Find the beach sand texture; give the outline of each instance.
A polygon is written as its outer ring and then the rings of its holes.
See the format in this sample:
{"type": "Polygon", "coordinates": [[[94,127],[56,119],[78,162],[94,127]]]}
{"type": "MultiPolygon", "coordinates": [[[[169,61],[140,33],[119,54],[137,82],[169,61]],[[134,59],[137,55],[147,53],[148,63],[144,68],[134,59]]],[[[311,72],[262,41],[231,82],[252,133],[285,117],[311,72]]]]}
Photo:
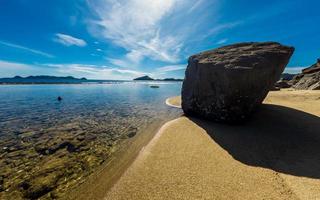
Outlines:
{"type": "MultiPolygon", "coordinates": [[[[192,118],[182,117],[172,121],[163,126],[152,140],[141,152],[137,158],[107,194],[106,199],[320,199],[320,91],[287,91],[270,92],[261,108],[247,124],[240,126],[232,126],[214,123],[192,118]]],[[[180,97],[168,101],[179,106],[180,97]]]]}

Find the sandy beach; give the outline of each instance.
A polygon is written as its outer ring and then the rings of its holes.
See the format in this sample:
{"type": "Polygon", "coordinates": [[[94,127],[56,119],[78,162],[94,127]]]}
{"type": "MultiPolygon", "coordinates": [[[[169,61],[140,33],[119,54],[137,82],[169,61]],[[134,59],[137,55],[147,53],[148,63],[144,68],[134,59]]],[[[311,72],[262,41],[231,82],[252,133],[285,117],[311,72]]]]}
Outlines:
{"type": "MultiPolygon", "coordinates": [[[[320,199],[320,150],[319,146],[320,140],[320,91],[294,91],[286,90],[282,91],[270,92],[261,108],[247,124],[239,126],[230,126],[187,117],[181,117],[165,124],[151,141],[140,153],[136,159],[106,195],[105,199],[320,199]]],[[[180,107],[180,96],[167,100],[167,103],[180,107]]]]}

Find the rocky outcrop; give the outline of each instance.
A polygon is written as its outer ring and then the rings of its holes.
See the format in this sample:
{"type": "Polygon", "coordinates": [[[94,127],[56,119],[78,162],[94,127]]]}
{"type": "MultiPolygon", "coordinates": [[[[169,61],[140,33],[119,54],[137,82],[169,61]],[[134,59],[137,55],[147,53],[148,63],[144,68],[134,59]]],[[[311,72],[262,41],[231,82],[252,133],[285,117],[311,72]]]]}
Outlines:
{"type": "Polygon", "coordinates": [[[250,115],[261,103],[266,96],[270,89],[279,78],[294,51],[293,47],[284,46],[278,43],[268,42],[264,43],[242,43],[223,47],[194,55],[189,58],[182,90],[182,107],[184,112],[188,115],[197,116],[220,122],[236,123],[246,120],[250,115]]]}
{"type": "Polygon", "coordinates": [[[320,59],[317,59],[317,63],[309,67],[302,70],[302,73],[305,74],[311,74],[317,72],[319,72],[320,70],[320,59]]]}
{"type": "Polygon", "coordinates": [[[289,80],[289,84],[291,84],[294,89],[303,90],[320,90],[320,59],[318,59],[316,64],[313,65],[307,68],[302,70],[302,73],[297,75],[290,81],[289,80]]]}

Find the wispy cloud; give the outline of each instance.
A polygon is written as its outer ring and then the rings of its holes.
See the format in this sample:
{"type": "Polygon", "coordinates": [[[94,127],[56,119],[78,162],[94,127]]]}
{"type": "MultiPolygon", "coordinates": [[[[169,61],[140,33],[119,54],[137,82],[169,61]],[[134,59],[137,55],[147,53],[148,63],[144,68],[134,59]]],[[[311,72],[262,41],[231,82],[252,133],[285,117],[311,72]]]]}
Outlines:
{"type": "Polygon", "coordinates": [[[190,13],[194,11],[196,9],[202,4],[204,0],[199,0],[195,2],[193,6],[191,6],[191,8],[187,11],[190,13]]]}
{"type": "Polygon", "coordinates": [[[85,41],[82,39],[74,37],[73,36],[60,33],[56,33],[58,34],[55,34],[55,36],[53,40],[56,42],[57,42],[66,46],[76,46],[83,47],[87,45],[86,41],[85,41]]]}
{"type": "Polygon", "coordinates": [[[200,39],[203,40],[208,37],[211,36],[215,36],[222,32],[223,31],[225,31],[231,29],[244,23],[245,22],[240,20],[238,21],[231,22],[219,24],[208,30],[207,34],[206,34],[200,39]]]}
{"type": "Polygon", "coordinates": [[[157,60],[169,62],[176,62],[179,58],[179,54],[181,43],[177,37],[166,34],[161,34],[161,21],[168,15],[169,15],[178,0],[169,0],[165,1],[161,0],[131,0],[127,1],[123,0],[118,1],[110,0],[99,1],[89,4],[93,11],[98,15],[99,20],[91,22],[95,25],[96,31],[95,29],[96,34],[100,34],[104,38],[110,40],[115,44],[126,49],[129,53],[124,57],[130,61],[143,60],[143,58],[148,57],[154,60],[157,60]]]}
{"type": "Polygon", "coordinates": [[[130,80],[139,76],[146,75],[151,75],[150,73],[134,70],[124,68],[120,68],[112,67],[101,65],[79,64],[79,63],[72,64],[68,63],[50,64],[28,64],[22,63],[3,60],[0,60],[0,65],[1,77],[10,77],[18,75],[22,76],[39,75],[44,75],[67,76],[84,77],[92,79],[102,79],[107,80],[105,79],[116,80],[130,80]]]}
{"type": "Polygon", "coordinates": [[[13,62],[2,60],[0,60],[0,69],[2,70],[6,69],[15,70],[22,70],[30,67],[30,65],[26,64],[13,62]]]}
{"type": "Polygon", "coordinates": [[[19,49],[25,51],[30,52],[34,54],[44,56],[49,58],[53,58],[54,56],[50,54],[46,53],[42,51],[37,50],[23,46],[7,42],[1,41],[0,40],[0,44],[6,46],[13,48],[19,49]]]}
{"type": "Polygon", "coordinates": [[[180,64],[182,65],[171,65],[158,68],[157,69],[158,72],[165,72],[176,71],[186,69],[186,65],[184,64],[180,64]]]}
{"type": "Polygon", "coordinates": [[[147,73],[139,71],[127,69],[119,68],[104,66],[93,65],[83,64],[45,64],[45,66],[47,66],[55,68],[58,73],[64,73],[78,76],[90,78],[95,79],[109,79],[126,80],[135,78],[138,76],[147,75],[150,73],[147,73]]]}
{"type": "Polygon", "coordinates": [[[218,40],[216,43],[217,45],[221,45],[226,43],[228,40],[227,38],[223,38],[225,39],[218,40]]]}
{"type": "Polygon", "coordinates": [[[18,75],[22,76],[37,75],[48,75],[51,73],[48,69],[41,67],[37,65],[21,63],[3,60],[0,60],[0,69],[1,73],[0,76],[3,77],[12,77],[18,75]]]}

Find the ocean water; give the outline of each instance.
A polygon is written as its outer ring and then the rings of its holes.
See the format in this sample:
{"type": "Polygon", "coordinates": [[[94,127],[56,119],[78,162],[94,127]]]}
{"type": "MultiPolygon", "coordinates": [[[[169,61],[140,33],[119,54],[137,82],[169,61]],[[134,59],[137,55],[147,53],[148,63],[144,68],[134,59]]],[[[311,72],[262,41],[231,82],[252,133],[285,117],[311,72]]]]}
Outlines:
{"type": "Polygon", "coordinates": [[[58,198],[69,189],[76,185],[96,168],[109,158],[121,142],[130,138],[136,137],[139,132],[153,122],[170,120],[182,114],[179,109],[169,107],[165,105],[166,98],[179,95],[181,88],[181,82],[165,83],[132,82],[114,83],[110,82],[109,84],[50,85],[0,85],[0,197],[9,198],[58,198]],[[160,85],[160,89],[150,88],[150,84],[160,85]],[[62,97],[62,102],[57,100],[58,95],[62,97]]]}

